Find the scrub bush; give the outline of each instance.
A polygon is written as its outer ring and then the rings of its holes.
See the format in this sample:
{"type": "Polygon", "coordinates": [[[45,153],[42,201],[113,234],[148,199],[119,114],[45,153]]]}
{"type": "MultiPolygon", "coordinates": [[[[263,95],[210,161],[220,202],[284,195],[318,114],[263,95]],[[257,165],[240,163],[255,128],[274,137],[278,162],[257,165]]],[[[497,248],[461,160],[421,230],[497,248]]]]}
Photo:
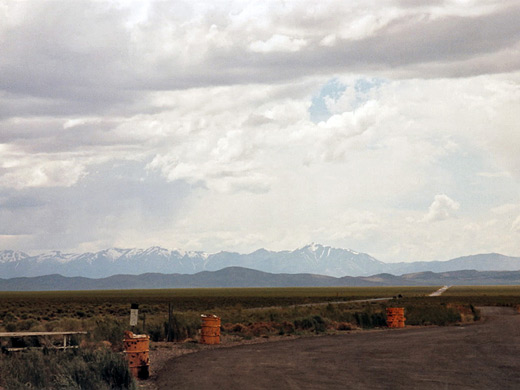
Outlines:
{"type": "Polygon", "coordinates": [[[135,383],[130,373],[126,362],[123,356],[106,349],[96,350],[81,349],[72,351],[33,350],[2,356],[0,360],[1,376],[0,381],[5,388],[11,390],[20,390],[30,388],[45,390],[81,390],[123,390],[127,389],[132,390],[136,389],[135,383]]]}
{"type": "Polygon", "coordinates": [[[326,331],[326,324],[322,317],[318,315],[315,316],[294,320],[294,328],[296,329],[313,331],[316,333],[321,333],[326,331]]]}
{"type": "Polygon", "coordinates": [[[406,306],[405,309],[406,325],[438,325],[443,326],[455,323],[461,321],[461,315],[455,308],[449,307],[443,304],[435,304],[421,305],[415,304],[417,305],[406,306]]]}

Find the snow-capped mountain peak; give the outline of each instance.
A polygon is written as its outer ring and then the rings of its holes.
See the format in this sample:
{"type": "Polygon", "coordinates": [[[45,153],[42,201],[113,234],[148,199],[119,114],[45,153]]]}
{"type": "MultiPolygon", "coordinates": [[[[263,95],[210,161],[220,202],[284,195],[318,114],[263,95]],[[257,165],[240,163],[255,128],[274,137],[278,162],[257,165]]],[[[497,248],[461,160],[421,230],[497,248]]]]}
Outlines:
{"type": "Polygon", "coordinates": [[[0,279],[58,274],[65,276],[81,276],[93,278],[100,278],[118,274],[164,273],[192,274],[202,271],[214,271],[229,267],[242,267],[272,273],[305,273],[326,275],[338,277],[345,276],[368,276],[386,272],[396,275],[407,273],[430,271],[436,272],[469,269],[484,271],[497,271],[520,270],[520,257],[511,257],[495,254],[484,254],[465,257],[442,262],[384,263],[365,253],[356,252],[350,249],[342,249],[313,243],[292,251],[271,251],[260,249],[248,254],[242,254],[234,252],[222,252],[211,254],[205,252],[170,250],[159,247],[151,247],[147,249],[130,249],[112,248],[93,253],[72,254],[55,251],[33,256],[20,252],[9,250],[0,251],[0,279]]]}
{"type": "Polygon", "coordinates": [[[68,262],[72,259],[78,256],[78,254],[70,253],[63,253],[60,251],[52,251],[36,256],[36,261],[39,262],[46,262],[50,261],[62,263],[66,263],[68,262]]]}
{"type": "MultiPolygon", "coordinates": [[[[12,262],[12,267],[0,267],[0,273],[3,277],[34,276],[58,273],[67,276],[103,277],[118,274],[140,274],[149,272],[170,273],[194,273],[207,270],[212,271],[232,266],[239,266],[269,272],[297,273],[302,272],[337,276],[352,275],[356,276],[376,273],[380,265],[378,261],[365,254],[358,254],[352,251],[334,248],[314,243],[292,251],[271,251],[260,249],[249,254],[241,254],[234,252],[222,252],[211,254],[200,251],[169,250],[158,246],[142,249],[135,248],[131,249],[111,248],[92,253],[72,254],[56,251],[25,258],[23,266],[19,261],[12,262]]],[[[8,255],[6,251],[4,257],[12,259],[14,255],[8,255]]]]}
{"type": "Polygon", "coordinates": [[[118,259],[129,251],[129,249],[111,248],[104,250],[97,253],[99,255],[101,255],[107,258],[112,260],[116,260],[118,259]]]}
{"type": "Polygon", "coordinates": [[[153,246],[143,251],[142,255],[155,255],[159,256],[168,257],[171,255],[171,251],[170,251],[167,249],[157,246],[153,246]]]}
{"type": "Polygon", "coordinates": [[[29,257],[30,256],[25,253],[20,251],[6,250],[2,250],[4,251],[0,251],[0,263],[16,262],[29,257]]]}
{"type": "Polygon", "coordinates": [[[304,247],[304,249],[306,249],[312,252],[316,252],[318,250],[323,248],[323,246],[319,244],[312,242],[312,243],[304,247]]]}

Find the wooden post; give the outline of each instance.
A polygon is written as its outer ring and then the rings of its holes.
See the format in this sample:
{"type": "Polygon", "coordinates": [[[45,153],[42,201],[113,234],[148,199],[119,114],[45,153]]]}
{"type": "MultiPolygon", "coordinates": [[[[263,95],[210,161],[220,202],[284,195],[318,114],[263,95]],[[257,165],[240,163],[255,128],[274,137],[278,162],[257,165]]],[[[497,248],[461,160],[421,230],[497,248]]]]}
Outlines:
{"type": "Polygon", "coordinates": [[[167,340],[168,342],[172,342],[173,341],[172,328],[172,305],[170,302],[168,305],[168,321],[167,340]]]}
{"type": "Polygon", "coordinates": [[[137,324],[138,320],[138,305],[137,303],[133,303],[131,304],[130,317],[130,326],[132,327],[132,331],[137,324]]]}

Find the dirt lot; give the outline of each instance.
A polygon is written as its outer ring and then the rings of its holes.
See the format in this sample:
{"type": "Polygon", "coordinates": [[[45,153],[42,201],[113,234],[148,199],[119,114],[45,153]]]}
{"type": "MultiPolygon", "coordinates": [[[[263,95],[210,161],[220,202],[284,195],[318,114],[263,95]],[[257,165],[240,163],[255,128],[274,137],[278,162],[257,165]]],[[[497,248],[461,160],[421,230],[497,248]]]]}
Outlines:
{"type": "Polygon", "coordinates": [[[174,358],[167,362],[150,385],[163,389],[346,389],[518,389],[520,382],[520,315],[508,308],[482,308],[484,319],[481,323],[464,326],[420,328],[374,331],[288,340],[270,343],[244,345],[228,348],[210,349],[174,358]]]}

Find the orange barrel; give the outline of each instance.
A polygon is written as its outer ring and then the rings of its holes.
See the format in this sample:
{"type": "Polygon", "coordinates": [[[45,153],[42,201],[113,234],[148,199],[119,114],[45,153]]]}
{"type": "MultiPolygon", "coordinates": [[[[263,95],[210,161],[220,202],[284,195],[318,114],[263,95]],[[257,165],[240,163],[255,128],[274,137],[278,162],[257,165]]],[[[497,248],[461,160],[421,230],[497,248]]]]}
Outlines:
{"type": "Polygon", "coordinates": [[[395,328],[401,328],[405,327],[405,325],[404,308],[388,308],[386,309],[387,319],[387,323],[388,327],[395,328]]]}
{"type": "Polygon", "coordinates": [[[130,370],[133,376],[140,379],[147,379],[149,376],[149,367],[150,363],[149,356],[149,335],[138,335],[134,334],[130,331],[125,331],[125,337],[123,341],[125,355],[129,365],[130,370]]]}
{"type": "Polygon", "coordinates": [[[199,342],[202,344],[220,344],[220,333],[221,319],[214,315],[201,315],[202,321],[202,326],[200,340],[199,342]]]}

